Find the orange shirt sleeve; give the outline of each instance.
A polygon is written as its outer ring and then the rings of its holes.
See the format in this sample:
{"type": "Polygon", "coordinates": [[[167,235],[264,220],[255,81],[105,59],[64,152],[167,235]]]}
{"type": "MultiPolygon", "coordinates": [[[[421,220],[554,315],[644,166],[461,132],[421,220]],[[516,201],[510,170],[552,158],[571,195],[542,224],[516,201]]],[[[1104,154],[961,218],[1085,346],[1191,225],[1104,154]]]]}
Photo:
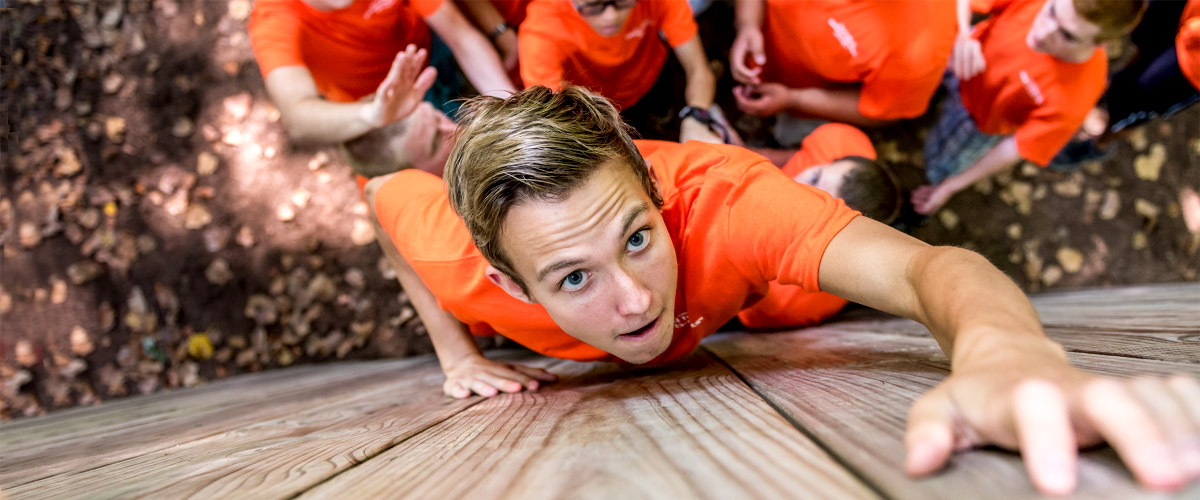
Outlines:
{"type": "Polygon", "coordinates": [[[815,188],[794,182],[764,160],[746,169],[735,183],[724,204],[727,210],[724,222],[726,256],[751,281],[769,282],[775,280],[784,285],[798,285],[808,292],[820,291],[818,283],[820,263],[830,241],[853,219],[861,213],[847,207],[844,203],[815,188]],[[765,219],[762,214],[776,214],[765,219]]]}
{"type": "Polygon", "coordinates": [[[445,0],[410,0],[408,5],[422,17],[428,17],[434,14],[441,7],[445,0]]]}
{"type": "Polygon", "coordinates": [[[692,39],[698,32],[698,26],[694,20],[690,6],[686,0],[673,0],[661,3],[666,10],[660,30],[664,33],[668,45],[675,48],[692,39]]]}
{"type": "Polygon", "coordinates": [[[275,68],[287,66],[305,66],[300,52],[299,40],[301,28],[299,14],[284,1],[276,0],[258,0],[254,5],[248,29],[252,49],[264,80],[275,68]]]}
{"type": "Polygon", "coordinates": [[[377,219],[400,251],[407,259],[412,255],[408,248],[412,242],[405,235],[422,234],[414,224],[419,224],[429,218],[416,213],[411,213],[413,207],[437,206],[445,203],[444,184],[441,178],[420,170],[410,169],[398,172],[380,187],[376,193],[374,206],[377,219]]]}
{"type": "Polygon", "coordinates": [[[1200,89],[1200,0],[1189,0],[1185,8],[1176,42],[1176,54],[1182,73],[1195,88],[1200,89]]]}

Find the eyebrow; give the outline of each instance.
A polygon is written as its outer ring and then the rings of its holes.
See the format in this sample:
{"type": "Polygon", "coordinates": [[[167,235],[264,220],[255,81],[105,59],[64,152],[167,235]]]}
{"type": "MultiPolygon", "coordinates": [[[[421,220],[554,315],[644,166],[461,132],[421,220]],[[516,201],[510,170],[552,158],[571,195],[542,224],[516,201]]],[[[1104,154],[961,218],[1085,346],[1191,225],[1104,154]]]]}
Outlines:
{"type": "MultiPolygon", "coordinates": [[[[585,261],[578,259],[569,260],[556,262],[544,268],[537,273],[537,282],[542,282],[549,275],[557,271],[582,264],[585,261]]],[[[648,211],[648,206],[644,201],[629,211],[625,216],[622,223],[622,229],[620,234],[624,235],[628,232],[633,223],[639,216],[648,211]]]]}

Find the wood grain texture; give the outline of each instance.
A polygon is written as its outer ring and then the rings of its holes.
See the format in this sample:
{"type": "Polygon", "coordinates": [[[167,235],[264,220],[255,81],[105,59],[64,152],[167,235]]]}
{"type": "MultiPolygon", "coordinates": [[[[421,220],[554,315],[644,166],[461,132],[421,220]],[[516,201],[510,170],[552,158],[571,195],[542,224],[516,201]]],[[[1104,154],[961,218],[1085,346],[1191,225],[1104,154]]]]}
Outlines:
{"type": "Polygon", "coordinates": [[[620,371],[612,365],[583,365],[561,361],[555,368],[564,379],[538,392],[499,396],[473,407],[299,497],[306,500],[329,498],[465,498],[478,499],[623,498],[877,498],[874,494],[801,434],[719,363],[704,355],[695,355],[669,367],[620,371]]]}
{"type": "MultiPolygon", "coordinates": [[[[931,338],[883,331],[871,333],[831,326],[777,334],[733,334],[714,337],[703,344],[781,411],[888,496],[901,499],[1022,498],[1036,495],[1018,455],[998,450],[980,450],[957,455],[947,472],[916,482],[903,473],[905,420],[911,402],[947,377],[949,362],[931,338]]],[[[1081,498],[1161,498],[1138,488],[1110,448],[1086,452],[1080,463],[1080,485],[1078,493],[1081,498]]],[[[1109,375],[1186,372],[1200,375],[1200,365],[1070,352],[1071,363],[1086,370],[1109,375]]],[[[1200,493],[1199,484],[1178,498],[1200,493]]]]}
{"type": "MultiPolygon", "coordinates": [[[[218,392],[232,396],[244,394],[258,398],[258,405],[228,417],[221,425],[210,425],[204,436],[157,434],[159,442],[143,446],[143,452],[130,451],[124,460],[97,463],[4,489],[13,500],[48,498],[214,498],[265,499],[288,498],[329,477],[364,460],[480,400],[450,400],[441,394],[442,375],[435,361],[429,356],[410,360],[368,363],[340,363],[298,374],[290,382],[298,386],[322,387],[321,391],[289,391],[275,383],[254,384],[255,380],[227,385],[218,392]]],[[[153,409],[162,404],[187,414],[189,409],[204,405],[174,398],[166,404],[151,396],[144,406],[153,409]]],[[[172,426],[177,431],[205,423],[210,414],[192,412],[190,417],[180,416],[172,426]]],[[[60,425],[73,424],[69,419],[62,419],[60,425]]]]}

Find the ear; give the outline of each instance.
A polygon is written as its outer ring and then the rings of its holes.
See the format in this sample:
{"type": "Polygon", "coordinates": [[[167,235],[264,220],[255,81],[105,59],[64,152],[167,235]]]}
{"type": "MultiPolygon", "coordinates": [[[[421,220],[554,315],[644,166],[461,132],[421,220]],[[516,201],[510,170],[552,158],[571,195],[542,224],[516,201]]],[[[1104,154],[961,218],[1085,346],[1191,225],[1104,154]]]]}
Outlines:
{"type": "Polygon", "coordinates": [[[652,184],[661,196],[662,192],[662,187],[653,165],[649,160],[645,161],[652,184]]]}
{"type": "Polygon", "coordinates": [[[485,276],[493,283],[501,288],[511,296],[516,299],[529,304],[536,304],[537,302],[525,294],[521,287],[511,277],[492,266],[488,265],[485,270],[485,276]]]}

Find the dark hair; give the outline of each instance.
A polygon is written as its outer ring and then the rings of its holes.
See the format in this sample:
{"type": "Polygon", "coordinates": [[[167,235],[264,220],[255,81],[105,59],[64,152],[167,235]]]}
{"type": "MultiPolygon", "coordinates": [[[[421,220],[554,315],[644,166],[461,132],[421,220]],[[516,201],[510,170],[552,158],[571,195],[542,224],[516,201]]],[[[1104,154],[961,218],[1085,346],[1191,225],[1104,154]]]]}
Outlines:
{"type": "Polygon", "coordinates": [[[860,211],[865,216],[886,224],[892,222],[898,215],[901,203],[898,183],[892,174],[880,162],[859,156],[846,156],[835,161],[847,161],[855,164],[846,175],[841,186],[839,195],[850,208],[860,211]]]}
{"type": "Polygon", "coordinates": [[[1099,27],[1100,31],[1096,38],[1097,43],[1118,39],[1135,28],[1139,22],[1148,6],[1148,0],[1073,0],[1073,5],[1079,15],[1086,20],[1099,27]]]}

